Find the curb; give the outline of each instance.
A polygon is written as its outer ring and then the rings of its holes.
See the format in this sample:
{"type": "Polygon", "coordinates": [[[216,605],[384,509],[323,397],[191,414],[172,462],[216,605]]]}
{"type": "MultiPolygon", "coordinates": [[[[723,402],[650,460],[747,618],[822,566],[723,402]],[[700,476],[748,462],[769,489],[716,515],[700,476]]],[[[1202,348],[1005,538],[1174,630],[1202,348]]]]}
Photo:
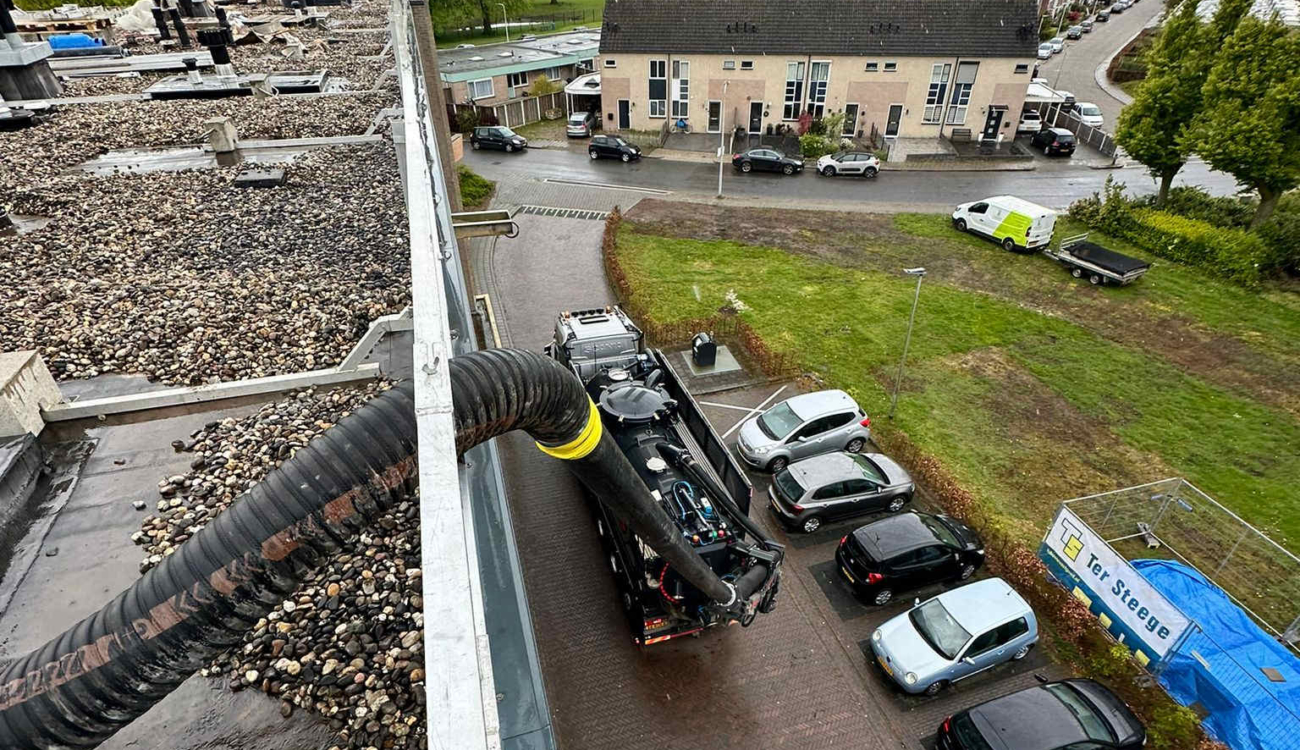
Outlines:
{"type": "Polygon", "coordinates": [[[1140,28],[1116,48],[1114,52],[1097,66],[1094,70],[1094,81],[1103,91],[1122,104],[1126,106],[1134,100],[1121,89],[1109,81],[1107,74],[1110,65],[1122,50],[1146,30],[1159,25],[1159,21],[1164,15],[1163,11],[1153,16],[1151,20],[1140,28]]]}

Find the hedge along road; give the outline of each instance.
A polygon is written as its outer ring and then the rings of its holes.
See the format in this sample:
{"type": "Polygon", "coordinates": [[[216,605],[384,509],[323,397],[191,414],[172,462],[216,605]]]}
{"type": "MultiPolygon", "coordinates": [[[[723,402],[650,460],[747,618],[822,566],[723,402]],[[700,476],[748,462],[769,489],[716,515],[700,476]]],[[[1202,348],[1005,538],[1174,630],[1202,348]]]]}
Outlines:
{"type": "MultiPolygon", "coordinates": [[[[941,211],[961,203],[992,195],[1011,194],[1057,209],[1067,208],[1071,202],[1100,191],[1108,176],[1125,185],[1130,194],[1154,194],[1156,185],[1141,165],[1117,169],[1095,169],[1054,160],[1034,171],[981,172],[959,171],[885,171],[875,180],[821,177],[810,169],[801,175],[755,174],[741,175],[728,165],[724,166],[724,195],[733,199],[761,199],[765,204],[803,203],[840,209],[879,212],[941,211]]],[[[648,158],[628,164],[612,160],[590,161],[584,153],[555,149],[530,149],[525,152],[508,154],[497,151],[466,151],[462,163],[491,180],[557,180],[667,190],[696,197],[716,195],[718,165],[648,158]]],[[[1176,178],[1175,185],[1196,184],[1216,195],[1234,195],[1238,190],[1233,177],[1210,170],[1202,164],[1189,164],[1176,178]]]]}

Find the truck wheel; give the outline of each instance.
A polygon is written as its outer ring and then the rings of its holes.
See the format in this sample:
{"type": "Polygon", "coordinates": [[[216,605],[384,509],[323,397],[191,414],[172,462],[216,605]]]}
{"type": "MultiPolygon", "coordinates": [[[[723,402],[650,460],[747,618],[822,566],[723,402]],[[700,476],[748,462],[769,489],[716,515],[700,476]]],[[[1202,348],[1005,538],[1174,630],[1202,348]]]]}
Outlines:
{"type": "Polygon", "coordinates": [[[963,219],[957,219],[954,223],[956,229],[961,232],[967,232],[967,222],[963,219]]]}
{"type": "Polygon", "coordinates": [[[1016,248],[1016,244],[1011,237],[1007,237],[1002,241],[1002,245],[1005,250],[1009,252],[1015,252],[1016,248]]]}
{"type": "Polygon", "coordinates": [[[779,457],[774,459],[769,463],[767,468],[770,473],[776,473],[785,469],[788,464],[788,459],[784,457],[779,457]]]}
{"type": "Polygon", "coordinates": [[[1073,267],[1070,272],[1073,278],[1079,279],[1083,277],[1083,270],[1077,267],[1073,267]]]}
{"type": "Polygon", "coordinates": [[[804,532],[810,534],[816,532],[822,524],[822,522],[820,518],[816,516],[811,516],[805,519],[801,527],[804,532]]]}
{"type": "Polygon", "coordinates": [[[1098,274],[1093,273],[1089,277],[1089,283],[1095,286],[1103,284],[1104,279],[1098,274]]]}

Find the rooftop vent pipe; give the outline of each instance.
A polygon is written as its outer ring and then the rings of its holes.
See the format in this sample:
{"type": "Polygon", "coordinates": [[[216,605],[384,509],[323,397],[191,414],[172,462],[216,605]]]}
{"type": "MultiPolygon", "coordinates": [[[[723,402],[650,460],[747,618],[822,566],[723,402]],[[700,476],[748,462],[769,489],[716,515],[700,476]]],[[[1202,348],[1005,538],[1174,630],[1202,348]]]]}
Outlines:
{"type": "MultiPolygon", "coordinates": [[[[145,712],[223,650],[239,642],[244,632],[287,597],[307,574],[414,489],[416,478],[416,428],[412,385],[408,382],[392,388],[339,422],[266,477],[172,555],[100,610],[39,649],[6,665],[0,673],[0,746],[8,750],[94,747],[145,712]]],[[[566,460],[576,475],[595,492],[680,574],[719,602],[718,611],[736,619],[758,607],[757,592],[769,576],[765,565],[757,564],[733,583],[722,582],[682,539],[602,425],[598,413],[577,378],[552,359],[520,350],[494,349],[450,359],[457,454],[517,428],[528,432],[546,453],[566,460]]]]}

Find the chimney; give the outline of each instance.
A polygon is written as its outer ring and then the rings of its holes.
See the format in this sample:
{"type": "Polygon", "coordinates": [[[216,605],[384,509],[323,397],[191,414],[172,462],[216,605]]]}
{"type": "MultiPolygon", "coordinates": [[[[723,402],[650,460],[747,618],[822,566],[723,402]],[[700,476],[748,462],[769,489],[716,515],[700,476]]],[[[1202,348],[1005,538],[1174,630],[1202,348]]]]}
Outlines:
{"type": "Polygon", "coordinates": [[[186,69],[189,82],[194,86],[202,85],[203,81],[198,69],[196,58],[190,57],[185,57],[182,61],[186,69]]]}

